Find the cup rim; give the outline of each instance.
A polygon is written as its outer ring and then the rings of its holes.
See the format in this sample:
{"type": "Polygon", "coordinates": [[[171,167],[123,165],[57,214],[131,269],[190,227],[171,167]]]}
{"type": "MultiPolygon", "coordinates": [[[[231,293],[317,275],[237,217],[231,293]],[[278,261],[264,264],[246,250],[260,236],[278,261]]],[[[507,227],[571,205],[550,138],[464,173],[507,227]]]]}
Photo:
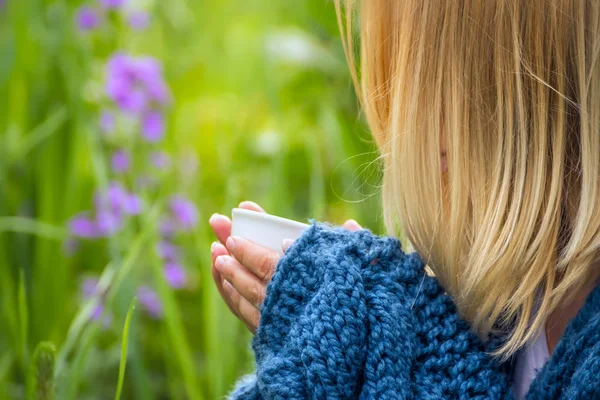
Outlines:
{"type": "Polygon", "coordinates": [[[309,225],[300,222],[269,214],[256,211],[239,208],[232,208],[232,217],[235,211],[237,215],[241,214],[251,218],[257,218],[270,221],[275,223],[287,225],[292,227],[300,229],[304,229],[309,227],[309,225]]]}

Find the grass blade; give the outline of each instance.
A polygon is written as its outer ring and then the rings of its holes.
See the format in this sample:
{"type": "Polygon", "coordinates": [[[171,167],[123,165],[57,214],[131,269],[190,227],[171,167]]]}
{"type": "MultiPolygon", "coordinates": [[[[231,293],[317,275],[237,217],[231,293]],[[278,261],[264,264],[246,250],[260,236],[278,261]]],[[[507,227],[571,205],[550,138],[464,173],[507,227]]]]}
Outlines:
{"type": "Polygon", "coordinates": [[[136,297],[134,297],[130,305],[126,318],[123,332],[123,336],[121,352],[121,358],[120,362],[118,384],[116,393],[115,400],[119,400],[121,394],[125,373],[127,358],[127,348],[129,327],[132,314],[135,307],[136,297]]]}
{"type": "MultiPolygon", "coordinates": [[[[141,233],[133,243],[127,255],[121,264],[113,263],[108,264],[102,273],[98,282],[97,288],[99,293],[103,293],[108,289],[107,304],[110,305],[122,282],[134,266],[148,241],[154,228],[154,225],[158,217],[160,209],[160,205],[156,204],[150,213],[146,224],[141,233]]],[[[79,337],[86,326],[93,311],[100,302],[100,296],[93,296],[86,302],[82,306],[74,318],[67,332],[67,336],[58,353],[56,372],[57,379],[62,372],[67,358],[76,344],[79,337]]]]}
{"type": "Polygon", "coordinates": [[[28,363],[28,348],[27,350],[28,342],[28,331],[29,333],[28,324],[29,320],[28,313],[27,301],[26,297],[25,278],[22,268],[20,272],[20,277],[18,293],[19,321],[20,321],[21,357],[21,361],[23,365],[23,369],[24,371],[28,363]]]}
{"type": "Polygon", "coordinates": [[[185,334],[185,331],[179,310],[177,306],[175,297],[173,293],[165,280],[161,265],[157,258],[152,263],[156,283],[159,296],[163,303],[164,307],[164,315],[168,336],[181,372],[188,397],[192,400],[201,400],[203,397],[198,388],[195,373],[196,369],[193,361],[191,348],[185,334]]]}
{"type": "Polygon", "coordinates": [[[24,217],[0,217],[0,233],[5,232],[13,232],[24,233],[52,240],[62,241],[66,238],[67,232],[65,228],[41,222],[40,221],[24,217]]]}
{"type": "Polygon", "coordinates": [[[65,107],[61,107],[51,115],[47,119],[28,134],[18,150],[15,154],[12,154],[12,160],[23,160],[26,155],[60,129],[67,119],[68,114],[65,107]]]}
{"type": "Polygon", "coordinates": [[[2,383],[6,378],[15,360],[15,355],[11,352],[6,352],[0,359],[0,387],[2,383]]]}
{"type": "Polygon", "coordinates": [[[84,369],[86,360],[92,347],[93,343],[97,338],[99,328],[98,328],[97,324],[92,324],[83,334],[78,347],[77,347],[68,377],[61,377],[62,381],[57,381],[58,391],[58,395],[60,399],[72,400],[77,398],[77,392],[82,380],[86,377],[82,376],[84,369]],[[66,396],[63,395],[66,390],[66,396]]]}

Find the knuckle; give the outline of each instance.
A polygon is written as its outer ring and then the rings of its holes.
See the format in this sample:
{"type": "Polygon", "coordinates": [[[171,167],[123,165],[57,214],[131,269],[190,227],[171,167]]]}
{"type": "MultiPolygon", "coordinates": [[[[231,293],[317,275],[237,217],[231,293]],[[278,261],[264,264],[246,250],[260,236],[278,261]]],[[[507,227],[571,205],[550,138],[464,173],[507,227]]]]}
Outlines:
{"type": "Polygon", "coordinates": [[[240,305],[241,301],[240,300],[240,296],[235,296],[235,295],[230,297],[233,305],[235,309],[238,314],[240,313],[240,305]]]}
{"type": "Polygon", "coordinates": [[[234,280],[235,276],[235,272],[233,268],[231,268],[226,264],[224,264],[222,269],[221,272],[222,277],[231,283],[233,283],[232,281],[234,280]]]}
{"type": "Polygon", "coordinates": [[[232,305],[237,310],[235,311],[239,311],[240,300],[240,296],[230,283],[227,293],[230,301],[232,305]]]}
{"type": "Polygon", "coordinates": [[[273,273],[276,263],[276,259],[272,256],[264,256],[260,261],[258,267],[259,278],[263,280],[269,280],[273,273]]]}
{"type": "Polygon", "coordinates": [[[263,303],[264,297],[264,291],[260,286],[256,285],[252,285],[249,291],[250,299],[248,299],[251,303],[257,306],[258,306],[263,303]]]}
{"type": "Polygon", "coordinates": [[[256,305],[258,302],[259,295],[257,287],[255,285],[251,285],[249,289],[249,299],[248,299],[252,304],[256,305]]]}
{"type": "Polygon", "coordinates": [[[253,313],[252,320],[252,324],[256,330],[258,327],[260,323],[260,312],[257,311],[253,313]]]}

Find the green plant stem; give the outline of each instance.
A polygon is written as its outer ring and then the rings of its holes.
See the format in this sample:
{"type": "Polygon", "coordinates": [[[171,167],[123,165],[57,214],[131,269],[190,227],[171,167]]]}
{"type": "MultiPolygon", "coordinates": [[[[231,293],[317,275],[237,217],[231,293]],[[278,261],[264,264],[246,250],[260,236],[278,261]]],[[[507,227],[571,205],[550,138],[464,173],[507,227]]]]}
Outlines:
{"type": "Polygon", "coordinates": [[[195,371],[196,371],[192,356],[192,352],[188,342],[185,336],[185,332],[179,311],[177,307],[175,298],[173,293],[165,280],[161,265],[158,259],[155,256],[152,263],[154,276],[157,285],[158,293],[163,303],[164,309],[164,317],[169,337],[169,342],[171,343],[183,377],[187,394],[191,400],[202,400],[203,396],[198,389],[195,371]]]}
{"type": "MultiPolygon", "coordinates": [[[[154,229],[154,224],[158,217],[160,209],[160,204],[156,204],[152,209],[141,233],[133,243],[128,253],[121,264],[109,263],[105,268],[98,281],[97,290],[98,293],[104,293],[108,292],[106,299],[107,305],[111,304],[122,282],[132,269],[149,240],[154,229]]],[[[58,353],[56,372],[56,377],[59,377],[63,370],[65,362],[75,345],[82,332],[88,324],[90,317],[100,301],[99,295],[95,295],[83,304],[73,320],[68,330],[66,339],[58,353]]]]}
{"type": "Polygon", "coordinates": [[[0,234],[4,232],[11,232],[31,234],[32,235],[45,238],[50,240],[63,241],[67,236],[67,232],[65,228],[45,223],[32,219],[24,217],[0,217],[0,234]]]}
{"type": "Polygon", "coordinates": [[[27,302],[25,282],[25,278],[23,270],[21,268],[19,276],[18,302],[19,308],[20,336],[21,344],[20,348],[21,352],[20,356],[23,367],[23,371],[25,371],[29,361],[28,358],[28,331],[29,333],[28,324],[29,320],[27,302]]]}
{"type": "Polygon", "coordinates": [[[124,379],[127,360],[127,351],[128,339],[129,327],[131,318],[135,305],[137,298],[134,297],[131,303],[127,314],[123,331],[123,335],[121,351],[121,356],[119,370],[119,375],[117,388],[115,396],[115,400],[120,400],[121,393],[124,379]]]}

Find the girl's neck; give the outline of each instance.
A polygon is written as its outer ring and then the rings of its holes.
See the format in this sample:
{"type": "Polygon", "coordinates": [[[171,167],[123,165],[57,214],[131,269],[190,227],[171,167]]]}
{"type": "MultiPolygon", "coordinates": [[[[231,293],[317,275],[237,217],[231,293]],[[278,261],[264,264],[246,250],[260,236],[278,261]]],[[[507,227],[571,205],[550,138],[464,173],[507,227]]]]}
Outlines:
{"type": "Polygon", "coordinates": [[[572,302],[555,310],[549,317],[545,325],[547,343],[548,347],[549,353],[552,354],[561,337],[562,337],[567,326],[572,319],[576,316],[578,312],[583,306],[588,296],[599,282],[600,274],[596,274],[595,279],[590,279],[589,283],[583,286],[578,292],[572,302]]]}

